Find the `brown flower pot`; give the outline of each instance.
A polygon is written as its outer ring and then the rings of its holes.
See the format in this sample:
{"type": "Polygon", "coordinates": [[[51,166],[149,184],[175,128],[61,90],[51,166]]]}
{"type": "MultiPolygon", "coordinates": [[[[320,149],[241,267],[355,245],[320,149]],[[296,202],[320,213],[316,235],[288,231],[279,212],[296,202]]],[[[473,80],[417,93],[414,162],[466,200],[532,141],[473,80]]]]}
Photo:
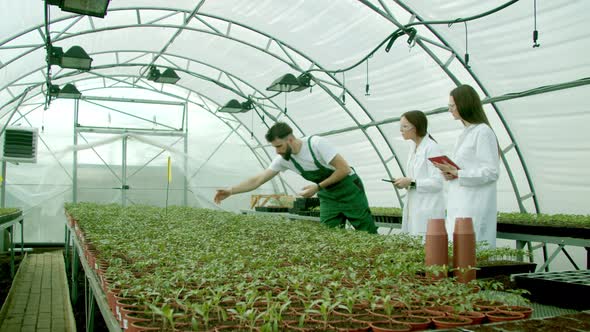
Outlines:
{"type": "Polygon", "coordinates": [[[153,318],[152,314],[141,312],[130,311],[128,312],[123,314],[123,329],[127,332],[138,332],[138,328],[132,325],[132,323],[140,321],[151,321],[153,318]]]}
{"type": "Polygon", "coordinates": [[[381,314],[375,314],[368,312],[368,313],[355,316],[351,318],[352,320],[362,322],[369,323],[379,321],[388,321],[396,317],[399,317],[403,315],[393,315],[389,316],[381,314]]]}
{"type": "Polygon", "coordinates": [[[422,317],[429,318],[431,319],[435,317],[444,317],[446,313],[439,311],[423,309],[419,309],[417,310],[410,310],[406,311],[408,315],[422,317]]]}
{"type": "Polygon", "coordinates": [[[365,322],[361,322],[350,320],[344,320],[342,321],[335,322],[331,322],[330,321],[329,326],[337,331],[342,332],[364,332],[369,331],[370,327],[369,323],[365,322]]]}
{"type": "Polygon", "coordinates": [[[132,323],[131,325],[134,331],[140,332],[149,331],[159,331],[163,330],[163,325],[162,321],[157,321],[159,320],[153,321],[150,320],[146,321],[137,321],[132,323]]]}
{"type": "Polygon", "coordinates": [[[460,316],[452,315],[454,316],[446,316],[433,318],[432,320],[437,329],[453,328],[456,327],[468,325],[472,324],[473,321],[469,318],[460,316]]]}
{"type": "MultiPolygon", "coordinates": [[[[425,266],[448,266],[448,235],[445,226],[445,219],[429,219],[425,239],[425,266]]],[[[438,274],[440,275],[436,275],[428,276],[434,279],[439,279],[446,276],[438,274]]]]}
{"type": "Polygon", "coordinates": [[[466,218],[457,218],[453,235],[453,267],[455,268],[454,275],[457,279],[458,282],[467,283],[475,279],[476,275],[476,271],[472,268],[476,268],[476,257],[475,253],[476,241],[472,219],[468,217],[466,218]]]}
{"type": "Polygon", "coordinates": [[[524,314],[516,312],[496,311],[492,312],[490,312],[486,313],[486,315],[491,322],[495,322],[508,321],[515,320],[524,319],[524,314]]]}
{"type": "Polygon", "coordinates": [[[484,313],[488,312],[497,311],[499,307],[504,305],[504,303],[499,301],[489,300],[477,300],[477,301],[473,303],[473,305],[476,311],[482,312],[484,313]]]}
{"type": "Polygon", "coordinates": [[[410,325],[402,323],[399,323],[391,321],[378,321],[376,322],[371,322],[370,326],[373,332],[400,332],[411,331],[412,329],[410,325]]]}
{"type": "Polygon", "coordinates": [[[423,330],[427,328],[431,325],[432,322],[430,318],[414,316],[409,315],[411,316],[404,316],[393,318],[392,321],[400,323],[407,324],[411,326],[412,330],[423,330]]]}
{"type": "Polygon", "coordinates": [[[460,316],[468,318],[472,320],[472,324],[479,324],[483,323],[486,318],[486,317],[485,313],[474,311],[468,311],[466,312],[461,312],[456,314],[460,316]]]}
{"type": "Polygon", "coordinates": [[[523,314],[525,319],[530,317],[532,314],[533,310],[531,307],[523,306],[509,306],[505,305],[507,306],[500,306],[496,309],[499,311],[512,312],[518,312],[523,314]]]}

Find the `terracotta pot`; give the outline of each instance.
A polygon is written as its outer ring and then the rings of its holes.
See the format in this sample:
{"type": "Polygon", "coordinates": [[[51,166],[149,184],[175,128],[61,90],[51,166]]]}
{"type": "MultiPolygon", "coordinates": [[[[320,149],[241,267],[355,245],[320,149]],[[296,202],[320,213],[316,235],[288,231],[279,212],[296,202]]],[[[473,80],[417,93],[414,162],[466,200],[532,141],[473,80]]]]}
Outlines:
{"type": "Polygon", "coordinates": [[[436,305],[432,306],[429,306],[424,308],[424,310],[429,311],[443,312],[443,313],[447,314],[451,314],[455,313],[454,307],[450,305],[436,305]]]}
{"type": "Polygon", "coordinates": [[[409,309],[405,306],[397,306],[393,307],[390,313],[387,312],[383,306],[376,306],[376,307],[372,309],[368,309],[365,311],[373,315],[378,316],[384,317],[387,319],[391,316],[399,315],[403,315],[406,310],[408,310],[409,309]]]}
{"type": "Polygon", "coordinates": [[[132,298],[128,298],[119,296],[121,294],[117,294],[113,297],[115,297],[115,318],[121,322],[122,324],[123,318],[123,314],[121,310],[124,307],[129,307],[131,311],[132,310],[137,311],[143,311],[144,307],[145,306],[139,306],[136,299],[132,298]]]}
{"type": "Polygon", "coordinates": [[[524,314],[517,312],[497,311],[493,311],[495,312],[490,312],[486,313],[487,318],[492,322],[496,322],[507,321],[515,320],[524,319],[524,314]]]}
{"type": "Polygon", "coordinates": [[[131,311],[124,313],[123,314],[123,329],[127,332],[137,332],[138,328],[133,326],[132,323],[140,321],[150,321],[153,319],[152,314],[141,312],[136,312],[131,311]]]}
{"type": "MultiPolygon", "coordinates": [[[[429,219],[425,239],[425,266],[448,266],[448,235],[445,226],[445,219],[429,219]]],[[[429,275],[430,278],[438,279],[446,277],[440,274],[438,275],[429,275]]]]}
{"type": "Polygon", "coordinates": [[[393,315],[389,316],[381,314],[375,314],[368,312],[370,313],[362,314],[350,318],[355,321],[370,323],[372,322],[383,321],[389,321],[394,318],[404,316],[402,315],[393,315]]]}
{"type": "Polygon", "coordinates": [[[371,322],[371,328],[373,332],[398,332],[411,331],[412,329],[410,325],[402,323],[398,323],[390,321],[378,321],[376,322],[371,322]]]}
{"type": "Polygon", "coordinates": [[[429,318],[431,319],[435,317],[444,317],[445,313],[440,311],[421,309],[417,309],[419,310],[410,310],[406,311],[408,315],[422,317],[429,318]]]}
{"type": "Polygon", "coordinates": [[[316,321],[308,319],[304,321],[302,327],[301,325],[300,327],[298,323],[292,324],[286,324],[287,330],[298,331],[316,331],[320,330],[325,329],[326,325],[326,324],[316,321]]]}
{"type": "Polygon", "coordinates": [[[414,316],[400,316],[402,317],[397,317],[392,319],[393,322],[396,322],[410,325],[413,331],[414,330],[423,330],[427,328],[431,325],[432,322],[430,318],[414,316]]]}
{"type": "Polygon", "coordinates": [[[484,313],[488,312],[497,311],[499,307],[504,305],[504,303],[499,301],[479,300],[475,302],[474,301],[473,305],[476,311],[482,312],[484,313]]]}
{"type": "Polygon", "coordinates": [[[455,227],[453,235],[453,258],[454,276],[457,277],[457,281],[463,283],[467,283],[475,279],[476,275],[476,271],[472,268],[476,268],[476,256],[475,252],[476,242],[472,219],[470,218],[456,218],[455,227]]]}
{"type": "Polygon", "coordinates": [[[115,295],[119,294],[121,291],[121,289],[116,288],[112,288],[107,290],[106,295],[107,301],[112,313],[117,317],[116,306],[116,302],[115,295]]]}
{"type": "Polygon", "coordinates": [[[331,322],[330,321],[329,326],[337,331],[344,332],[364,332],[369,331],[370,327],[369,323],[365,322],[359,322],[351,320],[342,320],[344,321],[335,322],[331,322]]]}
{"type": "Polygon", "coordinates": [[[473,322],[471,319],[466,317],[453,315],[454,316],[446,316],[433,318],[432,320],[437,329],[453,328],[456,327],[468,325],[472,324],[473,322]]]}
{"type": "Polygon", "coordinates": [[[485,313],[474,311],[468,311],[466,312],[461,312],[456,314],[460,316],[468,318],[472,320],[472,324],[479,324],[483,323],[486,318],[486,317],[485,313]]]}
{"type": "Polygon", "coordinates": [[[139,332],[150,331],[161,331],[162,329],[162,325],[163,325],[161,321],[153,321],[150,320],[146,321],[137,321],[132,323],[131,326],[134,332],[135,331],[139,332]]]}
{"type": "Polygon", "coordinates": [[[496,309],[499,311],[510,312],[518,312],[523,314],[525,319],[530,318],[531,314],[532,316],[533,308],[525,306],[500,306],[496,309]]]}

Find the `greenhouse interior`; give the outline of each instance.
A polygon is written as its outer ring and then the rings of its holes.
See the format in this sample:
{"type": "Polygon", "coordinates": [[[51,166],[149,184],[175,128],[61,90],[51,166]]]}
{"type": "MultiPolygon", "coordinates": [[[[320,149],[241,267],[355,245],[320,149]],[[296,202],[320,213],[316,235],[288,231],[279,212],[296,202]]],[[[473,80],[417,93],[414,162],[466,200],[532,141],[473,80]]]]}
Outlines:
{"type": "Polygon", "coordinates": [[[0,191],[0,331],[412,331],[438,329],[452,331],[590,331],[590,174],[588,170],[590,131],[590,41],[587,0],[411,0],[264,0],[22,0],[2,1],[0,18],[0,191]]]}

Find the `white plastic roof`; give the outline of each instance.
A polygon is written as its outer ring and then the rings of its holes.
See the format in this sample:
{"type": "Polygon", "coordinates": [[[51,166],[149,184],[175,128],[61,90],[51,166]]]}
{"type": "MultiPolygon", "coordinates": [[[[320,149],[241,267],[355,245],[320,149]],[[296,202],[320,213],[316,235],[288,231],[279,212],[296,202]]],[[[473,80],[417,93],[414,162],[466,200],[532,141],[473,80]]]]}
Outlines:
{"type": "MultiPolygon", "coordinates": [[[[540,47],[532,48],[533,0],[521,0],[496,13],[465,24],[416,25],[418,40],[410,47],[402,35],[387,54],[382,46],[369,60],[349,72],[332,75],[314,70],[315,86],[310,90],[280,95],[258,103],[259,115],[252,112],[232,116],[215,111],[232,98],[245,101],[247,96],[266,97],[273,95],[264,89],[284,73],[298,74],[311,69],[333,70],[348,67],[364,57],[401,25],[419,21],[447,20],[476,15],[502,5],[507,1],[448,0],[444,1],[320,0],[309,1],[249,0],[170,1],[112,0],[104,19],[66,13],[51,5],[49,28],[53,45],[65,49],[79,44],[93,57],[92,70],[86,73],[52,66],[53,84],[75,83],[85,97],[131,98],[175,102],[176,106],[155,106],[145,103],[79,101],[80,120],[94,125],[154,128],[154,124],[136,118],[142,117],[175,127],[181,121],[184,107],[188,112],[189,185],[195,205],[210,206],[215,188],[233,184],[266,167],[275,152],[263,141],[267,126],[280,119],[294,125],[298,135],[326,135],[363,178],[371,206],[400,206],[398,195],[380,178],[400,176],[405,166],[408,145],[399,135],[398,118],[405,111],[418,109],[429,113],[429,131],[448,153],[462,128],[445,110],[449,91],[458,84],[472,84],[487,101],[485,108],[505,154],[502,175],[498,187],[499,211],[590,213],[588,202],[590,175],[585,164],[590,160],[589,129],[590,36],[588,29],[589,0],[537,0],[537,25],[540,47]],[[175,69],[181,79],[175,86],[146,81],[145,70],[149,64],[175,69]],[[469,66],[465,62],[467,27],[469,66]],[[371,93],[365,94],[367,79],[371,93]],[[124,109],[127,115],[112,111],[124,109]]],[[[9,200],[26,208],[43,207],[42,215],[56,213],[63,201],[71,200],[74,101],[55,99],[48,110],[43,110],[46,73],[44,2],[37,0],[3,1],[0,5],[0,124],[42,127],[39,162],[35,165],[9,165],[7,179],[9,200]]],[[[116,135],[88,134],[76,144],[103,145],[80,152],[78,178],[88,191],[84,198],[111,201],[120,199],[120,191],[107,190],[120,185],[121,141],[116,135]]],[[[166,155],[153,142],[176,149],[173,162],[182,173],[182,145],[174,137],[131,137],[127,163],[136,166],[145,193],[136,193],[134,202],[161,204],[163,181],[157,175],[145,173],[152,166],[163,167],[166,155]]],[[[260,189],[257,193],[286,192],[292,195],[305,183],[299,176],[286,173],[281,179],[260,189]]],[[[231,198],[223,207],[233,209],[247,208],[249,196],[231,198]]],[[[182,180],[172,187],[179,190],[182,180]]]]}

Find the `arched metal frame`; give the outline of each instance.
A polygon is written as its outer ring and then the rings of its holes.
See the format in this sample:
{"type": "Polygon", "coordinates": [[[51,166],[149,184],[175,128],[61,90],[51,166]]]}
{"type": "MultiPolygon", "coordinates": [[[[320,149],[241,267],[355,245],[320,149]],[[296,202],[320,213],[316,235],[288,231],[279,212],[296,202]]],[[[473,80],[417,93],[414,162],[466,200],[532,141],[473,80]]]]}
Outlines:
{"type": "MultiPolygon", "coordinates": [[[[148,85],[150,88],[134,85],[132,83],[116,79],[115,77],[102,75],[92,72],[92,75],[113,80],[119,83],[129,85],[128,88],[141,89],[159,93],[171,97],[182,99],[187,103],[191,103],[200,107],[211,114],[215,115],[215,111],[210,109],[206,104],[208,103],[198,104],[188,99],[191,96],[184,97],[168,93],[160,90],[155,87],[148,85]]],[[[262,168],[266,167],[266,164],[248,143],[248,140],[237,131],[241,127],[248,127],[240,120],[234,117],[233,121],[240,123],[237,127],[234,127],[226,121],[226,119],[217,116],[221,121],[229,127],[231,131],[230,134],[235,133],[245,144],[252,152],[262,168]]],[[[23,99],[14,107],[13,113],[18,111],[18,107],[25,101],[34,99],[39,96],[42,92],[32,95],[25,99],[26,91],[19,98],[23,99]]],[[[26,115],[36,110],[44,105],[42,102],[37,105],[26,113],[21,115],[16,121],[20,120],[22,117],[26,121],[26,115]]],[[[287,192],[288,187],[292,193],[296,191],[291,187],[280,177],[280,181],[283,187],[284,192],[287,192]]],[[[45,146],[64,170],[71,179],[71,176],[55,156],[47,144],[43,141],[45,146]]],[[[193,93],[197,94],[200,99],[206,98],[215,104],[220,104],[219,103],[192,90],[185,88],[183,88],[193,93]]],[[[96,79],[96,77],[89,77],[76,81],[92,80],[96,79]]],[[[265,149],[263,152],[270,161],[272,158],[265,149]]],[[[273,182],[274,191],[279,191],[274,182],[273,182]]],[[[260,146],[261,143],[258,138],[254,138],[260,146]]],[[[109,87],[105,86],[96,89],[103,89],[109,87]]],[[[84,91],[89,91],[94,89],[85,89],[84,91]]],[[[45,83],[38,83],[39,86],[45,83]]],[[[121,86],[117,86],[117,88],[122,88],[121,86]]],[[[77,73],[71,72],[72,75],[77,73]]],[[[195,173],[191,178],[195,176],[195,173]]]]}
{"type": "MultiPolygon", "coordinates": [[[[501,157],[516,196],[517,203],[521,212],[527,212],[522,202],[529,198],[533,198],[534,205],[537,213],[541,213],[539,207],[532,180],[529,173],[523,156],[518,145],[497,104],[492,101],[491,105],[501,122],[511,141],[508,147],[502,150],[501,157]],[[519,189],[509,164],[506,159],[505,154],[514,147],[526,177],[530,189],[530,193],[524,196],[520,196],[519,189]]],[[[441,35],[430,25],[424,25],[428,30],[436,36],[461,64],[478,85],[488,99],[491,97],[484,85],[474,72],[467,66],[465,62],[441,35]]],[[[447,67],[450,62],[442,63],[419,37],[416,38],[416,44],[420,46],[458,86],[460,82],[454,74],[449,71],[447,67]]],[[[384,12],[366,0],[359,0],[368,7],[394,24],[398,28],[404,25],[397,21],[385,4],[380,0],[379,1],[384,10],[384,12]]],[[[423,18],[414,11],[402,1],[398,0],[394,0],[399,6],[415,17],[420,21],[424,21],[423,18]]]]}
{"type": "MultiPolygon", "coordinates": [[[[165,53],[166,49],[182,30],[186,29],[211,34],[245,44],[270,55],[301,72],[305,71],[297,64],[285,49],[286,48],[296,53],[318,68],[323,69],[319,64],[304,54],[280,40],[246,25],[219,17],[197,12],[205,1],[201,1],[191,13],[187,10],[150,7],[117,8],[113,10],[132,10],[138,13],[138,24],[132,25],[125,25],[81,32],[67,36],[61,39],[71,38],[81,34],[132,27],[145,26],[172,28],[178,28],[177,32],[154,58],[153,63],[161,56],[178,56],[165,53]],[[245,41],[236,39],[229,35],[232,23],[268,38],[268,45],[266,50],[245,41]],[[171,11],[172,13],[156,19],[149,23],[143,25],[139,19],[139,13],[143,10],[171,11]],[[184,25],[165,25],[153,23],[180,13],[184,13],[184,25]],[[199,17],[205,17],[222,21],[228,24],[227,34],[224,34],[199,17]],[[193,16],[213,31],[185,27],[193,16]],[[268,51],[269,46],[274,40],[290,61],[290,62],[273,53],[268,51]],[[186,14],[189,14],[188,20],[186,14]]],[[[498,97],[491,97],[481,81],[466,65],[444,38],[429,25],[425,27],[443,43],[440,44],[418,36],[416,43],[424,50],[455,83],[459,84],[458,79],[449,71],[447,67],[451,59],[445,63],[439,60],[424,42],[432,44],[445,49],[452,53],[482,90],[488,99],[512,142],[502,153],[502,159],[507,171],[521,211],[525,210],[522,201],[532,197],[537,213],[540,212],[532,180],[526,166],[525,161],[517,144],[499,109],[493,100],[505,100],[498,97]],[[530,194],[521,197],[515,180],[504,154],[514,148],[526,176],[527,182],[531,190],[530,194]]],[[[367,127],[375,126],[389,148],[399,167],[403,172],[404,168],[400,162],[391,144],[378,125],[386,123],[398,121],[398,118],[391,118],[384,121],[375,121],[370,114],[352,92],[347,90],[335,76],[328,75],[335,83],[315,79],[316,83],[331,97],[335,100],[354,122],[357,126],[319,134],[326,135],[360,129],[373,147],[388,174],[391,175],[387,164],[391,159],[385,160],[370,137],[366,132],[367,127]],[[366,124],[361,124],[348,109],[324,84],[335,85],[343,88],[344,92],[350,95],[371,122],[366,124]]],[[[402,26],[395,18],[382,0],[378,0],[384,10],[382,10],[366,0],[358,0],[363,4],[388,20],[398,27],[402,26]]],[[[71,15],[53,22],[71,19],[76,19],[53,40],[58,40],[63,33],[80,21],[84,17],[76,15],[71,15]]],[[[2,45],[29,32],[36,30],[43,36],[40,25],[8,39],[0,43],[0,50],[2,45]]],[[[414,12],[402,1],[394,0],[398,5],[419,20],[423,19],[414,12]]],[[[19,57],[27,54],[45,45],[23,45],[7,48],[19,48],[32,47],[30,51],[22,53],[19,57]]],[[[9,94],[13,95],[8,88],[22,78],[27,76],[36,71],[23,76],[1,88],[7,90],[9,94]]],[[[264,146],[258,141],[259,145],[255,147],[249,146],[259,160],[255,150],[264,146]]],[[[0,64],[0,68],[12,63],[16,58],[0,64]]],[[[428,113],[440,113],[439,108],[428,113]]],[[[401,198],[396,190],[396,193],[401,206],[401,198]]],[[[92,18],[88,17],[93,28],[92,18]]],[[[192,61],[203,63],[193,59],[186,59],[192,61]]],[[[146,54],[151,52],[141,51],[146,54]]],[[[138,77],[136,82],[142,78],[138,77]]],[[[123,80],[122,83],[129,84],[123,80]]],[[[224,122],[223,118],[217,116],[224,122]]],[[[276,109],[281,110],[277,105],[276,109]]],[[[225,72],[217,68],[221,72],[225,72]]]]}
{"type": "MultiPolygon", "coordinates": [[[[296,70],[303,72],[304,70],[296,63],[285,49],[285,47],[296,53],[320,69],[324,69],[311,59],[300,51],[281,41],[267,34],[243,24],[216,16],[199,13],[196,15],[212,18],[225,22],[230,26],[233,24],[237,25],[268,38],[269,42],[275,41],[279,47],[292,62],[289,62],[275,54],[268,51],[257,46],[222,33],[218,30],[202,21],[213,30],[213,32],[194,28],[187,28],[185,22],[185,26],[153,24],[143,24],[123,25],[119,26],[80,32],[66,36],[60,39],[59,36],[53,39],[54,42],[61,40],[75,37],[82,34],[133,27],[142,26],[185,29],[205,33],[212,34],[222,38],[226,38],[241,43],[270,55],[287,64],[296,70]]],[[[345,104],[324,85],[324,83],[331,84],[314,78],[314,80],[326,93],[335,100],[361,130],[374,149],[387,173],[391,177],[392,175],[386,161],[365,129],[362,125],[352,114],[345,104]]],[[[356,102],[359,107],[370,120],[374,121],[373,117],[351,91],[348,91],[338,79],[334,75],[328,74],[329,77],[336,82],[336,86],[340,87],[356,102]]],[[[404,172],[404,168],[397,156],[394,149],[386,136],[378,126],[377,128],[397,163],[399,168],[404,172]]],[[[110,11],[131,10],[137,11],[142,10],[171,11],[168,9],[149,7],[137,7],[135,8],[118,8],[110,11]]],[[[53,23],[77,17],[77,15],[71,15],[52,22],[53,23]]],[[[402,198],[396,188],[395,190],[400,206],[403,206],[402,198]]],[[[172,15],[165,16],[165,18],[169,17],[177,13],[188,13],[188,10],[180,10],[176,9],[172,15]]],[[[79,18],[67,27],[66,30],[75,25],[79,20],[79,18]]],[[[25,55],[39,48],[39,46],[20,55],[25,55]]],[[[41,25],[28,31],[29,32],[35,29],[40,29],[41,25]]],[[[10,64],[14,59],[5,64],[10,64]]],[[[177,34],[173,37],[176,38],[177,34]]]]}

